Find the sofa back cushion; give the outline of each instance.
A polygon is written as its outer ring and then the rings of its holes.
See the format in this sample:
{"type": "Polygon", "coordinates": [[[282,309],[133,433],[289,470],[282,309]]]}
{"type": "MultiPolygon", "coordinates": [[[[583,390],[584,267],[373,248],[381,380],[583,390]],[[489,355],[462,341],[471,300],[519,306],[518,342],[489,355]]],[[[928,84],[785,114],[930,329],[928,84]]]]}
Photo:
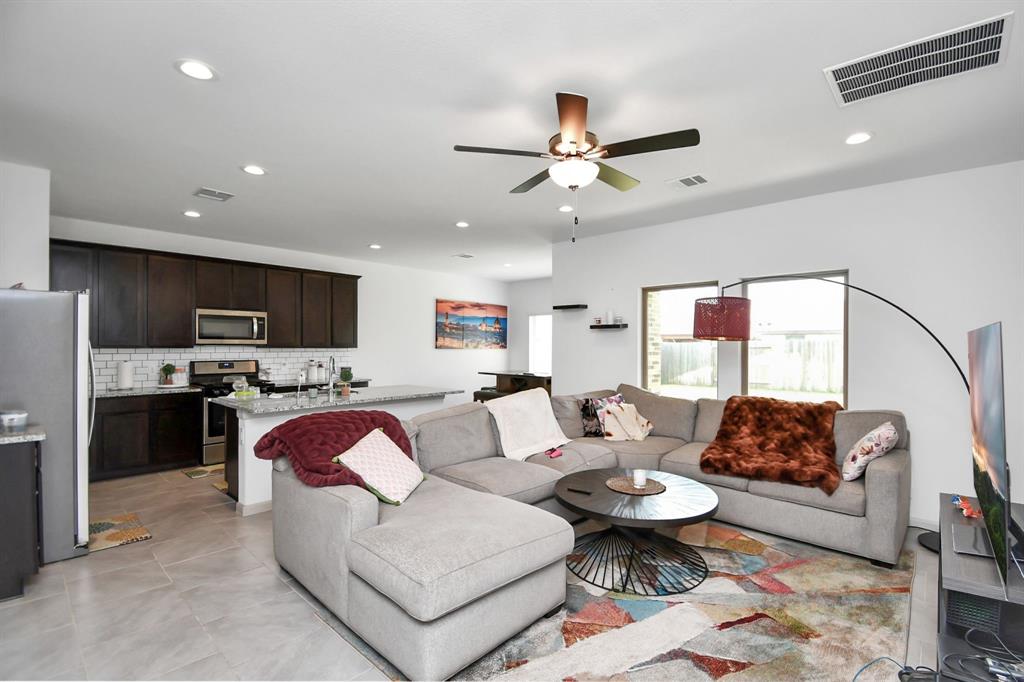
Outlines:
{"type": "Polygon", "coordinates": [[[613,390],[599,390],[586,393],[571,395],[552,396],[551,401],[556,420],[567,438],[577,438],[585,436],[579,401],[584,398],[604,398],[615,394],[613,390]]]}
{"type": "Polygon", "coordinates": [[[909,449],[909,433],[907,429],[905,417],[901,412],[886,410],[843,410],[835,414],[834,431],[836,446],[836,461],[841,468],[845,457],[851,448],[864,436],[874,429],[886,422],[891,422],[896,429],[899,437],[894,447],[900,449],[909,449]]]}
{"type": "Polygon", "coordinates": [[[412,421],[418,429],[416,444],[418,463],[422,470],[428,472],[436,468],[499,455],[498,447],[489,412],[482,403],[468,403],[416,416],[412,421]]]}
{"type": "Polygon", "coordinates": [[[693,441],[709,443],[715,440],[724,412],[726,401],[717,399],[698,399],[697,404],[697,413],[693,441]]]}
{"type": "Polygon", "coordinates": [[[697,404],[691,400],[661,396],[627,384],[620,384],[617,391],[623,395],[625,402],[635,405],[639,413],[653,423],[652,435],[677,438],[688,442],[694,440],[694,428],[697,411],[697,404]]]}

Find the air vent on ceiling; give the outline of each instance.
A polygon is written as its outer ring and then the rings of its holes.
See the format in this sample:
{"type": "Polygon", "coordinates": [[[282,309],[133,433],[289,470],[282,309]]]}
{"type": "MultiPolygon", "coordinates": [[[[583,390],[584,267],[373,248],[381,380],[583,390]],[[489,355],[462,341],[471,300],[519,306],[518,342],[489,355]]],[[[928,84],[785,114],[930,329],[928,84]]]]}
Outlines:
{"type": "Polygon", "coordinates": [[[221,202],[227,201],[235,196],[234,194],[206,187],[202,187],[194,192],[194,196],[221,202]]]}
{"type": "Polygon", "coordinates": [[[842,106],[911,86],[997,64],[1006,47],[1012,22],[1013,11],[1005,14],[837,65],[824,69],[826,78],[838,104],[842,106]]]}
{"type": "Polygon", "coordinates": [[[675,186],[693,187],[705,184],[709,182],[700,174],[696,175],[672,179],[665,181],[669,184],[675,186]]]}
{"type": "Polygon", "coordinates": [[[451,256],[455,258],[470,259],[474,258],[475,257],[471,254],[465,253],[458,253],[451,256]]]}

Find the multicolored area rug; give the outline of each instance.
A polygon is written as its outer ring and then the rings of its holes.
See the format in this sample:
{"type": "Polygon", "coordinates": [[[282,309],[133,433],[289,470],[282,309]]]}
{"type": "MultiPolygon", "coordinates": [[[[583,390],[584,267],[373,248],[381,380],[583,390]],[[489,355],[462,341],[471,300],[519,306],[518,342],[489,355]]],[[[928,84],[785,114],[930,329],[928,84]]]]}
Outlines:
{"type": "Polygon", "coordinates": [[[152,535],[141,523],[137,515],[134,512],[96,520],[91,520],[89,524],[89,551],[93,552],[151,539],[152,535]]]}
{"type": "MultiPolygon", "coordinates": [[[[707,580],[689,593],[648,598],[608,591],[581,582],[570,572],[566,606],[559,614],[536,623],[459,674],[454,679],[563,680],[728,680],[732,682],[755,680],[850,680],[863,664],[883,654],[905,660],[915,554],[905,551],[896,569],[874,568],[867,560],[715,522],[678,529],[678,539],[698,548],[711,570],[707,580]]],[[[875,667],[861,675],[861,680],[892,678],[892,671],[875,667]]],[[[586,523],[577,533],[592,532],[586,523]]]]}

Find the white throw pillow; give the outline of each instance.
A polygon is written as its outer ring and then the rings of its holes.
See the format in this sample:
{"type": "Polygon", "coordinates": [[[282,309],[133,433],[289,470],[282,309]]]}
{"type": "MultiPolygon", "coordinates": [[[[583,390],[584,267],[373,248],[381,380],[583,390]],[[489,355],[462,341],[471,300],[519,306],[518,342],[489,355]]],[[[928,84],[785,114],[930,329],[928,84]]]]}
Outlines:
{"type": "Polygon", "coordinates": [[[894,448],[898,441],[898,432],[891,422],[885,422],[864,436],[853,446],[844,459],[842,473],[844,481],[853,481],[862,476],[870,461],[882,456],[894,448]]]}
{"type": "Polygon", "coordinates": [[[653,424],[639,413],[634,405],[626,403],[610,404],[605,408],[604,433],[604,439],[612,441],[644,441],[653,428],[653,424]]]}
{"type": "Polygon", "coordinates": [[[511,394],[500,398],[490,400],[484,403],[494,418],[498,430],[503,453],[506,458],[522,461],[530,456],[563,445],[569,441],[560,428],[554,414],[549,395],[543,388],[537,388],[511,394]]]}
{"type": "Polygon", "coordinates": [[[368,490],[385,503],[398,505],[405,501],[411,493],[424,479],[423,473],[419,468],[380,428],[372,430],[349,449],[331,460],[336,463],[345,466],[360,476],[366,484],[368,490]]]}

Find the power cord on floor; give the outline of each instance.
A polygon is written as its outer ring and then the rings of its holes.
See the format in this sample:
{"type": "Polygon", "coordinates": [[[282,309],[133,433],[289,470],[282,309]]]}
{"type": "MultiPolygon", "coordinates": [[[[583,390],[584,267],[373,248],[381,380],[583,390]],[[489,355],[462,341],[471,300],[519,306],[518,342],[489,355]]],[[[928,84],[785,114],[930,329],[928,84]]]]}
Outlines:
{"type": "MultiPolygon", "coordinates": [[[[940,668],[947,668],[978,682],[992,682],[998,679],[1011,679],[1007,677],[997,678],[991,671],[990,658],[1004,663],[1024,665],[1024,652],[1013,651],[997,634],[980,628],[969,628],[964,635],[964,641],[980,654],[948,654],[943,657],[940,668]],[[977,642],[975,636],[980,633],[995,639],[997,646],[977,642]]],[[[861,667],[853,677],[853,682],[867,669],[882,661],[890,662],[898,667],[897,677],[900,682],[916,682],[933,681],[938,679],[938,673],[930,668],[923,666],[912,667],[902,664],[889,656],[882,656],[871,661],[861,667]]]]}
{"type": "Polygon", "coordinates": [[[934,681],[938,679],[938,674],[933,670],[925,666],[912,667],[902,664],[890,657],[886,656],[882,656],[871,661],[862,666],[854,676],[852,682],[856,682],[859,677],[865,670],[878,663],[884,661],[890,662],[900,668],[897,677],[900,682],[917,682],[934,681]]]}

